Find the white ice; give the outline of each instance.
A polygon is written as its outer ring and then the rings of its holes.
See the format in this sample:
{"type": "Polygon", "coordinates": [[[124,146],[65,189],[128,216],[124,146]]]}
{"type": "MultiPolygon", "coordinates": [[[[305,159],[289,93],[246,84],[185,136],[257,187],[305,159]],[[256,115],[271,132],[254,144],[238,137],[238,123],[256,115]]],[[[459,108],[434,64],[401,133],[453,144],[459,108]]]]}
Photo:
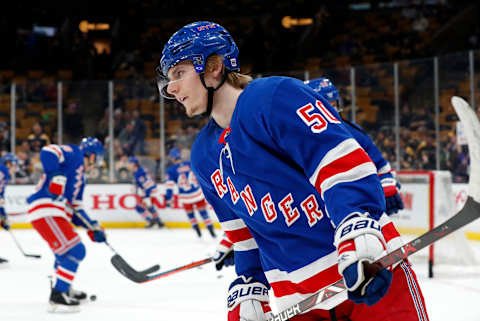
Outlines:
{"type": "MultiPolygon", "coordinates": [[[[211,263],[195,269],[185,271],[143,284],[137,284],[127,279],[114,269],[110,262],[112,251],[105,245],[91,242],[83,230],[79,230],[87,250],[87,256],[81,265],[74,283],[74,288],[97,295],[97,301],[82,306],[80,313],[70,314],[49,314],[47,310],[50,287],[48,276],[53,273],[53,257],[47,245],[34,230],[12,230],[25,252],[42,255],[41,259],[25,258],[18,249],[8,233],[2,230],[0,234],[0,256],[9,259],[8,266],[0,268],[0,321],[85,321],[109,320],[120,321],[186,321],[193,320],[226,321],[226,292],[228,285],[234,277],[234,270],[230,268],[217,272],[211,263]]],[[[202,240],[198,240],[192,230],[176,229],[159,230],[127,229],[108,229],[107,234],[111,244],[135,269],[142,269],[158,263],[161,265],[161,271],[186,264],[212,255],[216,242],[205,232],[202,240]]],[[[415,267],[424,294],[431,321],[448,321],[452,320],[473,321],[480,321],[480,281],[480,267],[439,267],[435,279],[427,279],[425,265],[418,263],[415,267]]],[[[480,256],[480,242],[473,242],[476,253],[480,256]]]]}

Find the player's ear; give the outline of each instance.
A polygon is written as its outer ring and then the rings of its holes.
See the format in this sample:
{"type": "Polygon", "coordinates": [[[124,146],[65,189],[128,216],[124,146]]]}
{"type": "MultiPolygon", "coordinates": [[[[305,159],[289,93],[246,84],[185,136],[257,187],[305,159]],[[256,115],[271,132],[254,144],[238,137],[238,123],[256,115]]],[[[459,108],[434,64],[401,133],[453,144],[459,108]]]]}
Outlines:
{"type": "Polygon", "coordinates": [[[224,66],[222,61],[222,57],[218,55],[211,55],[207,60],[205,68],[207,74],[209,74],[215,78],[221,77],[223,70],[224,66]]]}

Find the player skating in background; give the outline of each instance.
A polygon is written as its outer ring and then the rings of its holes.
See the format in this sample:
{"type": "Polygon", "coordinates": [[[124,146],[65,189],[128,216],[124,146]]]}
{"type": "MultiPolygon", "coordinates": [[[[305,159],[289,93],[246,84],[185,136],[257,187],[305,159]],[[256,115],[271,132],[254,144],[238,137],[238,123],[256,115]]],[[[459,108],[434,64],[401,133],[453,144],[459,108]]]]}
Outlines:
{"type": "MultiPolygon", "coordinates": [[[[11,153],[7,153],[1,157],[0,162],[0,224],[2,228],[8,231],[10,228],[10,223],[5,210],[5,200],[4,196],[6,187],[10,179],[13,175],[15,171],[16,165],[18,161],[17,157],[11,153]]],[[[8,260],[0,257],[0,265],[3,264],[8,263],[8,260]]]]}
{"type": "Polygon", "coordinates": [[[95,165],[102,163],[104,151],[102,144],[95,138],[88,137],[83,139],[79,145],[47,145],[41,149],[40,158],[44,173],[36,188],[36,192],[27,198],[29,218],[33,226],[53,251],[55,258],[54,266],[56,281],[52,288],[49,301],[50,305],[49,312],[73,312],[78,311],[80,302],[87,299],[87,293],[75,290],[71,286],[79,265],[84,258],[86,253],[84,244],[70,223],[87,228],[89,237],[95,242],[105,242],[106,238],[104,231],[97,221],[90,218],[83,208],[83,193],[86,182],[86,175],[95,165]]]}
{"type": "Polygon", "coordinates": [[[164,48],[159,68],[166,79],[159,81],[159,88],[163,96],[177,99],[185,108],[187,115],[191,117],[207,112],[212,118],[198,135],[192,149],[192,167],[207,199],[214,209],[228,237],[234,244],[237,278],[230,286],[228,298],[228,320],[267,320],[271,315],[267,290],[271,286],[277,308],[281,311],[303,300],[327,285],[344,278],[351,301],[335,302],[332,311],[313,309],[301,315],[292,317],[290,321],[321,320],[428,320],[422,295],[414,273],[406,261],[371,276],[366,270],[370,261],[403,244],[392,222],[385,222],[385,199],[375,165],[346,128],[335,109],[309,87],[298,80],[286,77],[272,77],[254,80],[239,73],[238,49],[228,32],[216,23],[198,22],[184,27],[172,36],[164,48]]]}
{"type": "Polygon", "coordinates": [[[151,198],[157,193],[157,186],[151,176],[139,162],[138,158],[132,156],[129,157],[127,166],[129,171],[133,174],[136,188],[136,193],[141,202],[136,204],[136,210],[147,222],[146,228],[150,228],[156,225],[160,228],[164,227],[164,224],[158,215],[157,208],[151,198]]]}
{"type": "Polygon", "coordinates": [[[202,218],[209,232],[214,239],[216,236],[213,225],[207,210],[207,203],[195,176],[192,170],[190,161],[182,160],[181,151],[177,148],[172,148],[168,155],[173,164],[167,170],[167,176],[165,185],[166,189],[166,193],[165,198],[168,204],[172,203],[175,185],[178,189],[178,200],[179,206],[184,208],[190,223],[192,227],[200,238],[202,234],[197,220],[194,211],[197,210],[202,218]]]}
{"type": "MultiPolygon", "coordinates": [[[[345,126],[360,145],[366,152],[376,166],[377,172],[384,191],[386,206],[386,213],[390,215],[396,213],[405,207],[399,193],[400,185],[394,176],[394,172],[389,162],[383,157],[381,152],[377,147],[369,136],[356,124],[344,119],[343,119],[345,126]]],[[[315,79],[304,82],[309,86],[326,100],[340,113],[342,109],[341,102],[338,90],[328,78],[323,77],[315,79]]]]}

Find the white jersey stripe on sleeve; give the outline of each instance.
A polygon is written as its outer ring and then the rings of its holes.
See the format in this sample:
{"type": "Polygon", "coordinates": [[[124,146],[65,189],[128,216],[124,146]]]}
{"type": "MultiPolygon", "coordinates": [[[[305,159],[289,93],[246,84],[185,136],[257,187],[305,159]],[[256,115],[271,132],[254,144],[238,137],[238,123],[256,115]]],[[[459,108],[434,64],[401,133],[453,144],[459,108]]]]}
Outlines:
{"type": "Polygon", "coordinates": [[[229,231],[241,229],[246,227],[246,226],[242,219],[233,219],[235,220],[223,221],[225,222],[220,222],[221,226],[224,231],[229,231]]]}
{"type": "Polygon", "coordinates": [[[341,172],[326,179],[322,182],[320,186],[321,190],[321,196],[323,200],[324,194],[327,190],[340,183],[348,182],[352,182],[356,181],[373,174],[376,174],[376,168],[372,162],[368,162],[355,167],[350,170],[345,172],[341,172]]]}
{"type": "Polygon", "coordinates": [[[382,167],[383,168],[378,169],[378,175],[381,175],[389,173],[393,170],[392,169],[389,163],[387,161],[387,164],[382,167]]]}
{"type": "Polygon", "coordinates": [[[233,245],[234,250],[237,251],[247,251],[259,248],[254,238],[251,238],[244,241],[235,242],[233,245]]]}

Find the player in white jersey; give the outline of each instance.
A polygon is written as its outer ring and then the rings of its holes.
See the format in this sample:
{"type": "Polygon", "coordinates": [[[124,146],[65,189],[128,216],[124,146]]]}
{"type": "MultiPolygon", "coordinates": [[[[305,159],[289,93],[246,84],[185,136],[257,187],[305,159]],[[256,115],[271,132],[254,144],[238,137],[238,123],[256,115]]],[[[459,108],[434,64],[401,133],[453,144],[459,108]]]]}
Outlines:
{"type": "Polygon", "coordinates": [[[234,243],[235,266],[238,277],[230,286],[228,297],[228,321],[264,321],[272,317],[267,289],[271,288],[277,308],[282,310],[308,297],[322,288],[343,278],[347,287],[349,300],[339,303],[330,311],[314,309],[293,317],[291,321],[323,320],[378,321],[428,320],[422,294],[409,264],[404,262],[373,275],[367,272],[368,265],[383,254],[401,245],[400,236],[392,223],[385,220],[385,199],[375,166],[366,153],[343,125],[337,112],[326,100],[300,81],[286,77],[273,77],[253,80],[239,73],[238,49],[228,31],[216,23],[202,21],[184,26],[170,38],[163,50],[159,68],[165,79],[158,84],[161,94],[168,98],[174,98],[184,106],[189,117],[206,113],[212,117],[196,138],[191,155],[192,167],[208,202],[212,205],[229,240],[234,243]]]}

